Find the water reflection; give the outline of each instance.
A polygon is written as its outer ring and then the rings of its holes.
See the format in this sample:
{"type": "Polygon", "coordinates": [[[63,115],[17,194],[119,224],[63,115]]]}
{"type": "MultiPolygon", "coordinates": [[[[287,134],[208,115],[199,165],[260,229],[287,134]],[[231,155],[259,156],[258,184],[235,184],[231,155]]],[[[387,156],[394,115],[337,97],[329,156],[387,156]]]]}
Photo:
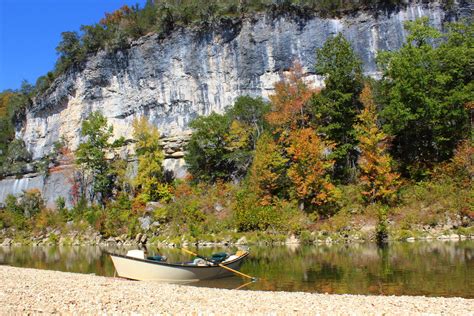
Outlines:
{"type": "MultiPolygon", "coordinates": [[[[336,293],[400,295],[455,296],[474,298],[474,241],[451,242],[394,243],[382,249],[373,244],[303,246],[290,249],[286,247],[251,247],[251,255],[242,268],[242,272],[259,278],[258,282],[246,285],[243,289],[250,290],[270,290],[301,291],[327,293],[336,293]]],[[[114,270],[112,263],[105,250],[98,247],[15,247],[13,248],[0,248],[0,263],[16,266],[113,276],[114,270]]],[[[224,279],[199,282],[192,285],[226,288],[236,288],[247,282],[237,276],[224,279]]],[[[190,260],[188,256],[177,249],[159,249],[151,248],[150,254],[160,253],[167,256],[170,261],[190,260]]],[[[224,250],[205,248],[196,250],[203,255],[209,255],[213,252],[224,250]]],[[[125,253],[127,249],[106,249],[110,251],[125,253]]],[[[236,249],[230,248],[225,250],[230,252],[236,249]]]]}
{"type": "Polygon", "coordinates": [[[114,272],[114,268],[110,259],[104,254],[103,249],[96,247],[20,247],[4,248],[0,247],[0,264],[6,264],[14,266],[63,271],[102,275],[107,276],[113,276],[114,272]]]}

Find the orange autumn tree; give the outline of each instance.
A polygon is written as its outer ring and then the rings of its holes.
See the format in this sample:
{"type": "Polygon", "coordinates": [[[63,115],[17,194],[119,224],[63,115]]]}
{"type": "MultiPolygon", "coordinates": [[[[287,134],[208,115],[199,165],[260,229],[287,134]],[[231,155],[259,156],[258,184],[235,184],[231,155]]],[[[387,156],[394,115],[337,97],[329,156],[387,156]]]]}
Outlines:
{"type": "MultiPolygon", "coordinates": [[[[309,102],[318,90],[310,87],[304,80],[303,68],[299,63],[295,63],[283,80],[275,85],[275,93],[270,98],[273,110],[266,117],[267,121],[277,136],[277,144],[282,151],[280,155],[289,161],[286,165],[286,173],[285,177],[290,187],[286,194],[293,195],[299,202],[301,208],[310,211],[316,211],[322,215],[327,214],[336,200],[339,192],[330,180],[329,174],[335,163],[326,156],[335,146],[331,143],[327,142],[317,135],[314,129],[310,127],[310,119],[309,102]]],[[[273,152],[278,153],[276,147],[273,152]]]]}
{"type": "Polygon", "coordinates": [[[288,177],[291,181],[294,187],[294,191],[300,203],[300,207],[315,210],[321,215],[326,215],[335,211],[331,208],[337,200],[339,196],[339,190],[331,183],[329,175],[334,165],[334,161],[328,158],[329,151],[334,148],[334,144],[321,139],[312,128],[304,128],[290,132],[289,140],[289,146],[286,150],[291,160],[291,164],[287,172],[288,177]]]}
{"type": "Polygon", "coordinates": [[[468,183],[474,179],[474,149],[472,140],[464,140],[456,147],[455,153],[451,161],[449,168],[451,168],[451,174],[458,177],[458,178],[466,180],[468,183]]]}
{"type": "Polygon", "coordinates": [[[330,152],[334,145],[321,139],[310,126],[309,102],[318,90],[310,87],[304,80],[304,75],[302,67],[299,63],[295,63],[283,80],[275,85],[275,92],[270,98],[273,110],[267,116],[267,122],[274,128],[274,133],[278,136],[277,143],[288,160],[286,174],[286,178],[291,185],[288,192],[298,199],[301,208],[312,211],[316,211],[322,215],[328,213],[338,196],[338,191],[330,181],[329,172],[333,169],[334,162],[328,158],[326,153],[330,152]]]}
{"type": "Polygon", "coordinates": [[[474,141],[470,139],[465,139],[459,143],[454,152],[453,157],[449,161],[442,163],[434,169],[433,175],[435,179],[441,179],[446,177],[453,178],[457,179],[461,185],[470,186],[472,185],[472,181],[474,178],[474,141]]]}
{"type": "Polygon", "coordinates": [[[376,106],[373,100],[372,92],[370,86],[366,85],[360,94],[360,99],[364,106],[364,108],[358,116],[358,122],[354,127],[357,137],[361,154],[358,160],[360,172],[360,182],[363,188],[362,194],[367,203],[373,203],[377,202],[388,203],[394,200],[399,186],[399,174],[392,170],[392,159],[388,152],[388,136],[377,126],[377,119],[376,106]]]}
{"type": "Polygon", "coordinates": [[[275,84],[275,93],[269,97],[272,105],[272,111],[266,117],[269,124],[276,128],[284,136],[288,131],[307,126],[309,119],[307,111],[307,104],[311,98],[318,90],[310,88],[303,80],[304,75],[301,64],[296,62],[287,75],[286,73],[283,80],[275,84]]]}
{"type": "Polygon", "coordinates": [[[111,13],[105,13],[105,18],[100,19],[100,24],[109,28],[114,25],[118,25],[123,21],[125,17],[129,16],[132,12],[132,9],[126,5],[125,5],[120,8],[120,9],[116,10],[111,13]]]}

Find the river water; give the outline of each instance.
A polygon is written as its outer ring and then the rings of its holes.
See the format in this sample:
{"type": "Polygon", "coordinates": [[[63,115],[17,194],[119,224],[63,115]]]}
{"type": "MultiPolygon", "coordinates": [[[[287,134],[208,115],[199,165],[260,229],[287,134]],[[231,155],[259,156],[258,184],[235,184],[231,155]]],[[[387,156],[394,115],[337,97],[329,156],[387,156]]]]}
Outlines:
{"type": "MultiPolygon", "coordinates": [[[[241,271],[258,278],[257,282],[245,285],[246,281],[239,277],[232,277],[211,281],[192,283],[193,286],[205,286],[231,289],[241,287],[245,290],[296,291],[345,294],[416,295],[474,298],[474,240],[456,242],[440,241],[408,243],[392,243],[382,249],[370,243],[339,245],[326,245],[291,247],[286,246],[270,247],[255,246],[250,248],[251,255],[243,265],[241,271]]],[[[79,247],[24,247],[0,248],[0,264],[16,266],[110,276],[114,276],[114,267],[105,250],[125,254],[127,249],[105,249],[97,247],[81,246],[79,247]]],[[[148,249],[150,254],[160,254],[168,256],[168,262],[190,260],[189,256],[176,249],[156,249],[148,249]]],[[[217,251],[235,252],[235,248],[203,248],[196,250],[203,255],[208,255],[217,251]]]]}

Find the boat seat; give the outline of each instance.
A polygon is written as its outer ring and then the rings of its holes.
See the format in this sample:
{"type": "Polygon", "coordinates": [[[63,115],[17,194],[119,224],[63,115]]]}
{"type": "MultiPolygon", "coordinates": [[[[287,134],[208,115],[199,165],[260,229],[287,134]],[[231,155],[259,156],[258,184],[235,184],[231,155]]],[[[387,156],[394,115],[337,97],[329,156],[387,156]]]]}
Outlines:
{"type": "Polygon", "coordinates": [[[213,262],[220,263],[227,259],[230,256],[227,253],[223,252],[218,252],[220,253],[216,253],[212,254],[212,256],[210,260],[213,262]]]}

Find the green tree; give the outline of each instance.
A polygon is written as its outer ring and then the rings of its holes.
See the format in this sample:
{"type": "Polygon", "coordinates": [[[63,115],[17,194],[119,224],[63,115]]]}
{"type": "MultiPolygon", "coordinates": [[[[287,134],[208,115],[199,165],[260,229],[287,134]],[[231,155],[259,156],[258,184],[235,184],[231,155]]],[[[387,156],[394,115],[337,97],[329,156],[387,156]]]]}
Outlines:
{"type": "Polygon", "coordinates": [[[44,92],[49,88],[53,81],[54,81],[55,77],[54,73],[50,71],[45,76],[41,76],[36,80],[35,87],[35,92],[39,94],[43,93],[44,92]]]}
{"type": "Polygon", "coordinates": [[[381,53],[379,59],[383,74],[380,94],[384,107],[381,115],[385,122],[385,131],[395,136],[391,153],[401,164],[401,170],[404,175],[420,179],[435,163],[444,161],[450,158],[458,142],[471,132],[466,104],[474,99],[474,83],[472,79],[474,71],[474,29],[473,24],[454,23],[447,26],[448,32],[444,37],[436,30],[428,25],[428,18],[423,18],[405,24],[408,34],[407,41],[399,51],[381,53]]]}
{"type": "Polygon", "coordinates": [[[322,47],[316,51],[316,74],[325,76],[325,87],[319,94],[315,94],[312,100],[312,119],[317,132],[323,134],[336,145],[331,155],[336,160],[334,175],[337,179],[344,181],[351,180],[357,157],[355,147],[357,143],[353,127],[356,116],[362,107],[358,98],[363,86],[362,64],[360,59],[354,52],[349,42],[340,34],[327,40],[322,47]]]}
{"type": "Polygon", "coordinates": [[[233,177],[239,179],[245,176],[252,162],[253,156],[257,141],[259,137],[266,127],[265,115],[270,111],[270,105],[259,98],[254,98],[247,96],[240,96],[236,101],[233,107],[226,112],[226,114],[231,122],[225,138],[226,148],[228,152],[225,157],[233,167],[233,177]]]}
{"type": "Polygon", "coordinates": [[[15,91],[7,90],[0,93],[0,173],[2,173],[1,169],[8,171],[12,171],[11,164],[16,161],[29,161],[29,153],[27,152],[23,142],[19,140],[15,140],[15,131],[14,127],[16,122],[21,118],[25,110],[31,103],[30,94],[32,93],[31,86],[25,80],[22,84],[22,89],[15,91]]]}
{"type": "Polygon", "coordinates": [[[193,129],[193,133],[187,147],[187,152],[184,157],[187,165],[188,170],[196,181],[203,181],[214,182],[219,179],[225,180],[229,180],[233,169],[232,164],[226,158],[229,151],[226,145],[226,137],[230,123],[229,116],[213,113],[208,116],[201,116],[192,121],[189,126],[193,129]]]}
{"type": "Polygon", "coordinates": [[[16,216],[13,221],[18,221],[18,223],[27,218],[30,218],[45,208],[45,204],[40,191],[37,189],[29,189],[31,190],[24,191],[18,198],[11,194],[7,195],[5,199],[5,210],[16,216]]]}
{"type": "Polygon", "coordinates": [[[81,42],[81,38],[77,32],[62,32],[61,35],[62,38],[61,41],[56,48],[57,53],[59,54],[59,59],[56,66],[57,72],[61,73],[67,68],[71,65],[81,60],[83,56],[83,51],[81,42]]]}
{"type": "Polygon", "coordinates": [[[140,193],[146,197],[145,200],[150,201],[156,201],[169,198],[170,194],[167,185],[164,180],[164,172],[162,162],[163,164],[164,154],[159,140],[160,135],[157,127],[150,124],[145,117],[142,117],[133,121],[133,136],[136,142],[135,147],[136,154],[138,158],[138,171],[133,183],[140,193]]]}
{"type": "Polygon", "coordinates": [[[102,217],[103,222],[98,221],[101,225],[100,230],[103,235],[108,236],[115,236],[125,234],[130,237],[136,236],[136,235],[140,229],[140,224],[138,220],[138,216],[131,211],[132,205],[128,195],[122,192],[112,201],[107,204],[105,216],[102,217]]]}
{"type": "Polygon", "coordinates": [[[20,196],[19,201],[19,206],[22,210],[23,214],[27,219],[38,213],[45,208],[45,204],[40,190],[36,189],[29,189],[31,190],[24,191],[22,195],[20,196]]]}
{"type": "Polygon", "coordinates": [[[104,47],[106,42],[109,40],[110,34],[106,31],[102,25],[98,24],[92,25],[82,25],[81,30],[83,33],[82,40],[83,46],[86,52],[89,53],[95,52],[104,47]]]}
{"type": "Polygon", "coordinates": [[[31,103],[30,95],[32,94],[32,86],[27,82],[23,80],[21,89],[16,91],[7,90],[1,93],[0,94],[0,174],[5,172],[10,173],[14,173],[20,171],[22,163],[21,162],[28,162],[31,158],[22,140],[15,140],[15,125],[18,120],[22,119],[25,110],[31,103]],[[20,162],[20,163],[13,167],[14,162],[20,162]]]}
{"type": "Polygon", "coordinates": [[[194,130],[187,148],[185,158],[189,171],[195,180],[200,181],[214,182],[219,179],[226,181],[232,179],[240,179],[244,177],[252,162],[253,153],[259,136],[265,128],[265,116],[269,110],[269,104],[258,98],[253,98],[246,96],[238,97],[234,105],[223,114],[213,113],[206,117],[199,117],[192,121],[190,127],[194,130]]]}
{"type": "Polygon", "coordinates": [[[13,92],[9,91],[5,91],[0,94],[0,166],[3,166],[4,160],[7,153],[7,149],[9,144],[14,136],[14,132],[13,125],[10,119],[9,110],[9,106],[11,97],[13,96],[13,92]]]}
{"type": "Polygon", "coordinates": [[[5,158],[6,162],[10,164],[10,165],[16,162],[21,162],[25,163],[31,161],[31,155],[28,151],[24,142],[22,139],[14,139],[9,143],[6,157],[5,158]]]}
{"type": "Polygon", "coordinates": [[[113,135],[113,127],[107,125],[107,119],[98,111],[90,114],[87,119],[82,122],[81,135],[86,138],[84,142],[80,144],[76,152],[76,163],[83,168],[85,175],[88,180],[84,185],[90,185],[91,192],[90,197],[91,202],[98,199],[104,207],[106,202],[112,195],[116,171],[111,168],[111,161],[117,159],[112,149],[119,147],[123,142],[123,138],[111,143],[110,139],[113,135]],[[107,157],[107,154],[114,154],[112,159],[107,157]]]}
{"type": "Polygon", "coordinates": [[[9,193],[6,197],[4,202],[5,206],[4,208],[0,209],[0,220],[5,227],[15,227],[20,230],[27,228],[27,219],[24,212],[23,207],[20,205],[19,198],[9,193]]]}
{"type": "Polygon", "coordinates": [[[249,96],[239,96],[236,100],[232,108],[228,112],[232,120],[235,120],[248,127],[251,131],[251,135],[253,147],[254,149],[258,138],[263,132],[266,127],[266,122],[265,118],[266,114],[270,111],[270,104],[266,102],[261,98],[253,98],[249,96]]]}
{"type": "Polygon", "coordinates": [[[131,38],[136,38],[144,35],[156,25],[157,19],[157,12],[154,0],[147,0],[143,9],[139,9],[137,5],[132,7],[132,11],[126,24],[125,29],[126,34],[131,38]]]}
{"type": "Polygon", "coordinates": [[[24,215],[23,212],[22,208],[19,205],[18,200],[16,196],[11,194],[8,194],[6,197],[4,202],[5,206],[5,210],[12,213],[19,214],[23,216],[24,215]]]}

